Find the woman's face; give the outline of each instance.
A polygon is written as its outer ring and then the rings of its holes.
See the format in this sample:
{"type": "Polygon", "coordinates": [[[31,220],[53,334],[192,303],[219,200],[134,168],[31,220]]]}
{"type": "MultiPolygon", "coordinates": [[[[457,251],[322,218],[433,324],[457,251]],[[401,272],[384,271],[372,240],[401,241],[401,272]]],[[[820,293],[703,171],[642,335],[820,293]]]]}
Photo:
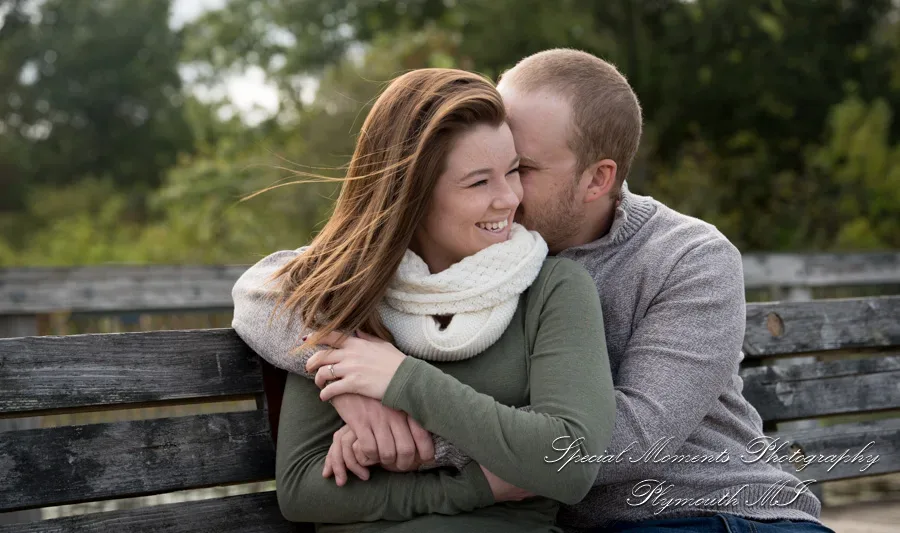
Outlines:
{"type": "Polygon", "coordinates": [[[493,244],[505,241],[509,237],[513,218],[523,194],[518,172],[518,158],[510,128],[505,123],[500,126],[478,125],[459,135],[448,154],[444,173],[439,177],[424,224],[417,230],[413,240],[413,251],[419,254],[428,265],[432,273],[437,273],[493,244]]]}

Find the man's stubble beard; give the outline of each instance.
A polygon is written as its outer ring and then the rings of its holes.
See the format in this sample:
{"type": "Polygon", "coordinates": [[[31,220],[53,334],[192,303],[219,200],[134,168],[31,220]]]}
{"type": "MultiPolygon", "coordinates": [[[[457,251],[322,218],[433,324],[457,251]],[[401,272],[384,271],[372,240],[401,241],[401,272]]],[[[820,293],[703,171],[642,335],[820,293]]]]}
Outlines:
{"type": "Polygon", "coordinates": [[[552,199],[542,206],[520,207],[515,217],[515,221],[523,225],[526,229],[538,231],[547,243],[552,253],[558,253],[566,246],[562,245],[578,234],[584,221],[584,213],[580,210],[575,198],[576,187],[572,187],[563,195],[552,199]]]}

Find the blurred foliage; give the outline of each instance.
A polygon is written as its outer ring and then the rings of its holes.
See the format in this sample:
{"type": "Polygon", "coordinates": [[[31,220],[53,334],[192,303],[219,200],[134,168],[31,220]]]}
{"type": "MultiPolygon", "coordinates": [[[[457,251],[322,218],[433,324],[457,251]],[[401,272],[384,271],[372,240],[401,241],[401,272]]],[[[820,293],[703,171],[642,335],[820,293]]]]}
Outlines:
{"type": "Polygon", "coordinates": [[[371,100],[392,77],[408,69],[426,66],[459,67],[497,76],[527,54],[553,47],[578,47],[614,62],[628,77],[643,104],[646,132],[630,187],[716,225],[744,251],[900,249],[900,65],[900,10],[893,1],[793,0],[561,0],[555,3],[538,0],[232,0],[177,30],[170,28],[171,1],[87,0],[0,0],[0,265],[250,262],[273,250],[303,245],[327,217],[337,186],[326,183],[281,186],[242,203],[241,198],[261,189],[311,175],[340,176],[371,100]],[[228,99],[200,101],[178,73],[191,68],[193,84],[214,85],[250,67],[261,69],[278,90],[278,112],[255,125],[227,113],[228,99]],[[312,84],[317,87],[313,99],[302,97],[312,84]]]}
{"type": "Polygon", "coordinates": [[[191,138],[181,107],[183,96],[178,69],[182,39],[168,28],[168,2],[45,0],[39,3],[21,0],[5,0],[7,12],[0,34],[0,166],[5,193],[0,200],[0,209],[22,208],[30,190],[44,185],[65,186],[87,175],[108,178],[118,185],[141,193],[159,184],[166,169],[175,162],[176,154],[191,138]]]}

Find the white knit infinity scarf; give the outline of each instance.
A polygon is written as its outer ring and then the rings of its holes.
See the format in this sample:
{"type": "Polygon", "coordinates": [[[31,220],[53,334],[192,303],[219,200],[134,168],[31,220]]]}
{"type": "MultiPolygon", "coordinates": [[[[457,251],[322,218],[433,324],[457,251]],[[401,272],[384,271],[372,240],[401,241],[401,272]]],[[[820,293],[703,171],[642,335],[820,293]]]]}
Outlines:
{"type": "Polygon", "coordinates": [[[520,294],[531,285],[536,278],[548,253],[547,244],[539,234],[513,222],[509,240],[492,245],[436,274],[431,274],[425,261],[408,249],[378,309],[386,328],[393,334],[395,346],[405,354],[430,361],[456,361],[470,358],[481,353],[498,340],[508,326],[517,307],[520,294]],[[443,330],[433,316],[452,315],[449,325],[443,330]]]}

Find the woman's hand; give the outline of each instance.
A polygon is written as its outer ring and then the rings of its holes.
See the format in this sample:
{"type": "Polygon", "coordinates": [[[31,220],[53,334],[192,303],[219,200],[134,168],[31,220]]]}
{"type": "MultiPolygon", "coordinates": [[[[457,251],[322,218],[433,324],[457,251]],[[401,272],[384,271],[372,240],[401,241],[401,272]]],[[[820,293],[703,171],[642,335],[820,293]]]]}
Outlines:
{"type": "MultiPolygon", "coordinates": [[[[384,463],[369,459],[362,451],[359,440],[349,425],[343,425],[333,436],[333,442],[326,457],[325,465],[323,469],[323,478],[329,478],[334,476],[338,487],[346,484],[348,470],[362,480],[368,480],[370,475],[367,466],[378,465],[384,469],[393,472],[416,472],[422,464],[426,464],[434,459],[424,459],[416,452],[413,445],[410,460],[402,460],[403,455],[398,455],[396,462],[384,463]]],[[[410,418],[409,423],[417,427],[431,440],[430,435],[410,418]]]]}
{"type": "Polygon", "coordinates": [[[357,331],[358,337],[347,337],[342,339],[342,333],[333,332],[323,338],[318,343],[332,347],[330,349],[317,352],[310,357],[306,366],[308,372],[316,372],[315,382],[321,389],[320,398],[323,402],[342,394],[353,393],[381,400],[397,369],[407,356],[402,353],[391,344],[379,338],[357,331]]]}

